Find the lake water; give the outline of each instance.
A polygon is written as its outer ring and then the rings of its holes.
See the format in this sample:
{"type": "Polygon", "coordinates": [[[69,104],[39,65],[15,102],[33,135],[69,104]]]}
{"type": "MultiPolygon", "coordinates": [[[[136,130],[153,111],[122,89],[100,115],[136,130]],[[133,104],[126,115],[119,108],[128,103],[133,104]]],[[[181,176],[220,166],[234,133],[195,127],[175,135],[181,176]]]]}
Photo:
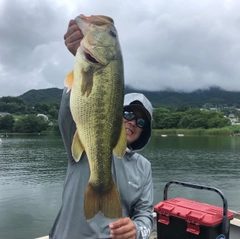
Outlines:
{"type": "MultiPolygon", "coordinates": [[[[51,227],[60,207],[63,182],[65,175],[67,163],[65,151],[60,136],[11,136],[2,139],[0,146],[0,239],[31,239],[42,236],[47,235],[51,227]]],[[[218,188],[223,192],[228,201],[228,208],[238,211],[240,210],[240,137],[176,137],[166,137],[156,136],[151,139],[150,143],[141,153],[150,160],[152,164],[154,188],[154,205],[163,200],[163,189],[166,183],[171,180],[176,180],[209,186],[218,188]]],[[[176,185],[172,185],[169,189],[168,197],[184,197],[190,199],[212,204],[222,206],[221,198],[214,192],[192,189],[176,185]]]]}

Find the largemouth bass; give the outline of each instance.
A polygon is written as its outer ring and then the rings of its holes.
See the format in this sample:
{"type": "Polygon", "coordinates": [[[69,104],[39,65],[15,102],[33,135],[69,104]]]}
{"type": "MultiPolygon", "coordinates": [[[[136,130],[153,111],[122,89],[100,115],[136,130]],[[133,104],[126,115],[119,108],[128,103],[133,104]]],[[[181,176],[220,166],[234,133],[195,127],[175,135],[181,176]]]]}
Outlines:
{"type": "Polygon", "coordinates": [[[87,221],[91,219],[100,211],[106,218],[120,218],[122,214],[121,202],[118,190],[111,173],[112,153],[120,158],[125,154],[127,142],[125,129],[122,116],[123,110],[124,88],[124,80],[123,61],[116,28],[112,19],[108,17],[99,15],[87,17],[83,15],[79,15],[76,19],[77,24],[83,33],[84,37],[81,42],[76,54],[74,64],[74,70],[68,74],[65,80],[65,85],[70,91],[70,109],[77,128],[72,144],[72,155],[77,163],[80,159],[82,154],[85,150],[88,158],[90,170],[90,177],[85,191],[84,208],[84,214],[87,221]]]}

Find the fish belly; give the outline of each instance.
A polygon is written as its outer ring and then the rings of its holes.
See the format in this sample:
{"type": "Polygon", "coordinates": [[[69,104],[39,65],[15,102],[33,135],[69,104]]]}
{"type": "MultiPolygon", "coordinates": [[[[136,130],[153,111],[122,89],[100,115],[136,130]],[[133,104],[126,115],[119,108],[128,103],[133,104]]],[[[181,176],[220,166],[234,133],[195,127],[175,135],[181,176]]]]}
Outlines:
{"type": "MultiPolygon", "coordinates": [[[[73,117],[76,124],[77,131],[74,137],[75,139],[72,146],[73,156],[74,154],[74,150],[81,153],[85,150],[88,158],[90,169],[90,178],[85,193],[85,200],[84,211],[85,217],[88,221],[95,216],[99,211],[109,218],[120,218],[122,215],[121,203],[118,190],[111,173],[112,153],[123,133],[126,138],[126,134],[123,129],[123,121],[122,117],[124,88],[122,76],[116,78],[116,74],[111,75],[115,71],[111,70],[111,74],[105,68],[100,75],[100,73],[93,77],[93,83],[90,95],[82,91],[82,81],[75,81],[72,89],[70,101],[70,106],[73,117]]],[[[126,146],[126,139],[124,139],[122,145],[122,152],[125,152],[126,146]]],[[[80,158],[78,153],[77,153],[79,160],[80,158]]]]}

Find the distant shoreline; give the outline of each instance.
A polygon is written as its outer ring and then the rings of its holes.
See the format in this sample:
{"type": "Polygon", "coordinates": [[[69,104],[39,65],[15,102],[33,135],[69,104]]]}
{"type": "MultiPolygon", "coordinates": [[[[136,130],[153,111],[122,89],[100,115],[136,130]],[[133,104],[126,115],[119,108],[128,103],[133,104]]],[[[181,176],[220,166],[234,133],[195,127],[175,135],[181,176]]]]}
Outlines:
{"type": "MultiPolygon", "coordinates": [[[[202,129],[153,129],[152,131],[152,135],[159,136],[210,136],[240,136],[240,126],[230,126],[222,128],[202,129]]],[[[6,132],[0,132],[0,136],[3,137],[11,136],[28,135],[34,136],[45,135],[60,135],[60,133],[59,132],[51,131],[44,131],[40,133],[24,133],[10,132],[12,133],[6,132]]]]}
{"type": "MultiPolygon", "coordinates": [[[[191,129],[152,129],[152,135],[167,136],[195,136],[193,135],[200,136],[221,136],[240,136],[240,125],[230,125],[232,126],[228,126],[221,128],[217,128],[205,129],[201,128],[191,129]]],[[[1,132],[0,130],[0,135],[1,137],[5,137],[7,135],[60,135],[60,131],[43,131],[39,133],[35,132],[36,133],[24,133],[10,132],[12,133],[6,132],[1,132]]]]}
{"type": "Polygon", "coordinates": [[[0,132],[0,137],[2,138],[10,136],[41,136],[45,135],[43,136],[50,135],[59,135],[60,137],[60,133],[59,132],[47,131],[43,131],[45,132],[37,133],[20,133],[14,132],[8,133],[4,132],[0,132]]]}
{"type": "Polygon", "coordinates": [[[152,132],[153,135],[172,136],[176,136],[178,135],[185,136],[239,136],[240,134],[240,127],[238,126],[229,126],[227,127],[221,128],[203,129],[161,129],[154,129],[152,132]]]}

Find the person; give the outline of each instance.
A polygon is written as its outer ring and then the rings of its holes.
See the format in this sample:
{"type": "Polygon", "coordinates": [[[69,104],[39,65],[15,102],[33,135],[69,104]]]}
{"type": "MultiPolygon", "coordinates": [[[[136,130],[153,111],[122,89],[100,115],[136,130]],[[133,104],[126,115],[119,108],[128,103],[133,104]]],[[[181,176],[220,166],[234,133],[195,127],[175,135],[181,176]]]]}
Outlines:
{"type": "MultiPolygon", "coordinates": [[[[153,189],[151,165],[150,162],[136,151],[143,149],[149,141],[151,136],[152,106],[150,102],[143,94],[135,93],[126,94],[124,100],[123,113],[123,117],[127,138],[127,147],[125,155],[120,159],[113,156],[111,170],[119,191],[122,205],[122,218],[114,220],[106,218],[99,212],[93,219],[86,222],[83,211],[85,190],[90,174],[88,160],[85,153],[79,162],[75,162],[71,154],[71,147],[72,139],[76,129],[70,110],[69,101],[70,95],[64,88],[59,113],[59,127],[67,153],[68,163],[62,199],[62,205],[49,234],[49,239],[85,239],[106,238],[123,239],[127,238],[134,239],[146,239],[150,237],[153,225],[153,189]]],[[[77,49],[83,36],[75,21],[70,20],[67,32],[64,36],[65,44],[70,52],[75,55],[77,49]]]]}

